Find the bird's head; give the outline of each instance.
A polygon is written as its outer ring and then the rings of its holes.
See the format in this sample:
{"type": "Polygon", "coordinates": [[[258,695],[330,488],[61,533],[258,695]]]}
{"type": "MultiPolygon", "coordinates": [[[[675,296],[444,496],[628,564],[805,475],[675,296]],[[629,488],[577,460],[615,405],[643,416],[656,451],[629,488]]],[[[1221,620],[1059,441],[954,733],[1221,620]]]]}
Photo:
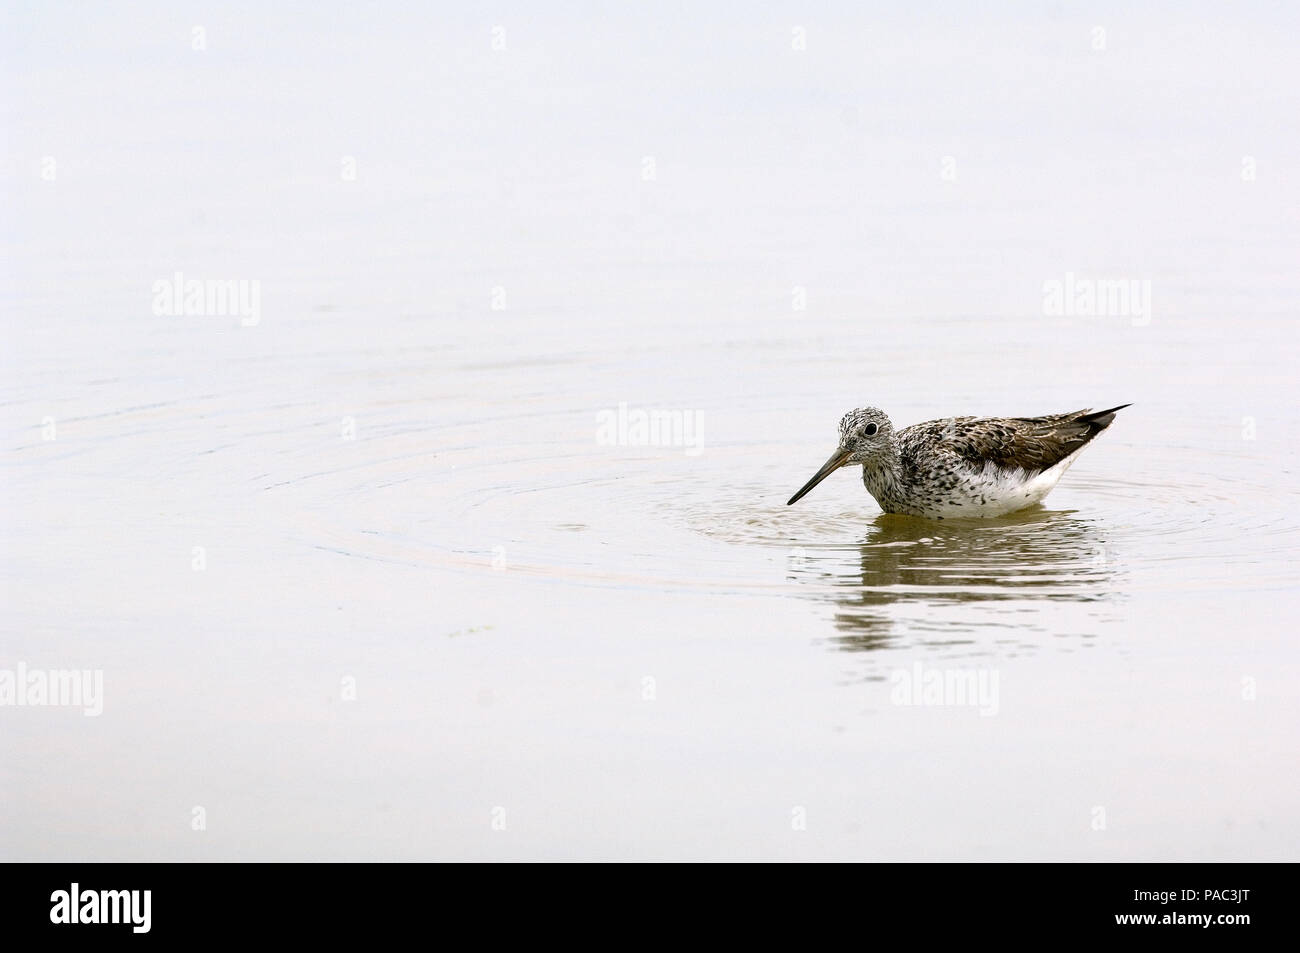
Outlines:
{"type": "Polygon", "coordinates": [[[868,407],[853,410],[844,415],[839,426],[839,439],[837,449],[811,479],[789,500],[787,505],[794,504],[831,473],[846,465],[870,464],[877,455],[887,452],[892,443],[894,431],[890,419],[878,408],[868,407]]]}

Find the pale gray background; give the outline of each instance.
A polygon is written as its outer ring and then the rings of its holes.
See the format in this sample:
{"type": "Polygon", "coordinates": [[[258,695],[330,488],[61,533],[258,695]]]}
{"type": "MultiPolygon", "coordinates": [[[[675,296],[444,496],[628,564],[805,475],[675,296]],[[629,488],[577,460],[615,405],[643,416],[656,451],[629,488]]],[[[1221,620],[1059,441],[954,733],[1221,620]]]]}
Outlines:
{"type": "Polygon", "coordinates": [[[0,664],[104,669],[105,714],[0,707],[0,855],[14,859],[516,858],[1294,860],[1297,854],[1296,319],[1300,314],[1297,14],[1286,4],[695,4],[615,12],[602,5],[111,4],[5,4],[3,27],[3,434],[0,664]],[[853,473],[837,474],[794,509],[783,503],[829,453],[842,412],[872,402],[902,425],[956,413],[1035,414],[1134,401],[1035,514],[974,529],[883,520],[853,473]],[[153,315],[150,286],[174,273],[261,281],[262,321],[153,315]],[[1066,274],[1152,280],[1153,319],[1044,316],[1042,284],[1066,274]],[[916,665],[998,673],[999,713],[893,705],[890,673],[916,665]],[[619,403],[700,413],[705,451],[598,445],[596,413],[619,403]]]}

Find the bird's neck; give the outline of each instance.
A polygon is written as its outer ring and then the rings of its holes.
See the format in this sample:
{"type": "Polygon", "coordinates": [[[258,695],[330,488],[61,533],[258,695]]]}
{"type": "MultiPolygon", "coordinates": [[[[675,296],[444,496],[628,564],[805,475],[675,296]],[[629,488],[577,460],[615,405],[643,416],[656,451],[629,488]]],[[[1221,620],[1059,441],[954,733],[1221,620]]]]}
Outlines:
{"type": "Polygon", "coordinates": [[[903,484],[903,469],[901,460],[896,446],[892,443],[883,451],[875,455],[863,465],[863,483],[867,490],[884,509],[888,501],[899,497],[903,484]]]}

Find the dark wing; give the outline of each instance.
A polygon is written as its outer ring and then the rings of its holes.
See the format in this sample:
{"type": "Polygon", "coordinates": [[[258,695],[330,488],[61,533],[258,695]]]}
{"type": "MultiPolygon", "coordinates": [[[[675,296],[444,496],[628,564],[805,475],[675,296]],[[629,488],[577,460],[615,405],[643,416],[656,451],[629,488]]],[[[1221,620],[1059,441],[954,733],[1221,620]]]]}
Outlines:
{"type": "Polygon", "coordinates": [[[928,439],[938,441],[937,448],[952,453],[978,470],[990,463],[1001,468],[1040,471],[1049,469],[1083,447],[1112,423],[1117,412],[1128,404],[1098,412],[1086,411],[1029,418],[955,418],[918,425],[928,431],[928,439]]]}

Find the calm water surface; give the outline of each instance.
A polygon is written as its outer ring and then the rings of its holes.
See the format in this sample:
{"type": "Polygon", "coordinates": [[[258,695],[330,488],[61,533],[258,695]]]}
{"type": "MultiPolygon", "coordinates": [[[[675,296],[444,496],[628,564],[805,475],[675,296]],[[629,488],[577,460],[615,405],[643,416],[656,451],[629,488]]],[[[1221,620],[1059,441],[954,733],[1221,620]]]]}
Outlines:
{"type": "MultiPolygon", "coordinates": [[[[1217,34],[1214,57],[1088,60],[1086,25],[1052,20],[991,30],[996,76],[944,53],[964,44],[960,29],[885,20],[892,34],[913,36],[962,102],[931,94],[905,62],[870,67],[833,36],[882,24],[850,21],[823,30],[825,58],[791,62],[785,23],[740,29],[732,49],[669,39],[658,54],[675,109],[642,88],[635,22],[597,29],[562,57],[573,24],[529,21],[495,61],[480,23],[441,25],[477,39],[422,57],[414,22],[356,38],[260,21],[252,8],[232,18],[202,71],[145,17],[127,59],[89,23],[21,24],[42,42],[14,50],[4,309],[1,664],[104,670],[104,714],[45,708],[0,708],[0,855],[16,859],[1295,859],[1300,841],[1296,552],[1300,541],[1295,378],[1300,194],[1294,177],[1241,182],[1240,154],[1296,155],[1290,103],[1251,94],[1293,70],[1276,28],[1217,34]],[[793,508],[784,503],[831,451],[842,412],[874,403],[901,426],[952,414],[1037,414],[1132,402],[1040,507],[997,520],[935,522],[881,514],[853,469],[836,474],[793,508]],[[174,273],[261,280],[261,320],[152,314],[151,284],[174,273]],[[1151,316],[1044,316],[1043,283],[1071,272],[1151,279],[1151,316]],[[599,416],[620,406],[692,415],[700,446],[611,444],[599,438],[599,416]],[[1124,100],[1159,66],[1175,78],[1210,68],[1239,84],[1189,94],[1159,86],[1136,152],[1124,100]],[[983,698],[905,696],[909,682],[966,673],[985,687],[983,698]],[[1224,94],[1241,107],[1229,132],[1197,118],[1224,94]],[[1063,149],[1054,117],[1067,105],[1090,134],[1063,149]],[[106,126],[99,111],[114,97],[137,96],[138,112],[106,126]],[[940,157],[961,153],[957,181],[940,178],[940,157]],[[360,155],[357,180],[339,179],[342,155],[360,155]],[[60,156],[56,181],[38,175],[43,155],[60,156]],[[309,70],[334,75],[332,101],[309,70]]],[[[1153,43],[1163,25],[1137,21],[1132,34],[1153,43]]]]}

